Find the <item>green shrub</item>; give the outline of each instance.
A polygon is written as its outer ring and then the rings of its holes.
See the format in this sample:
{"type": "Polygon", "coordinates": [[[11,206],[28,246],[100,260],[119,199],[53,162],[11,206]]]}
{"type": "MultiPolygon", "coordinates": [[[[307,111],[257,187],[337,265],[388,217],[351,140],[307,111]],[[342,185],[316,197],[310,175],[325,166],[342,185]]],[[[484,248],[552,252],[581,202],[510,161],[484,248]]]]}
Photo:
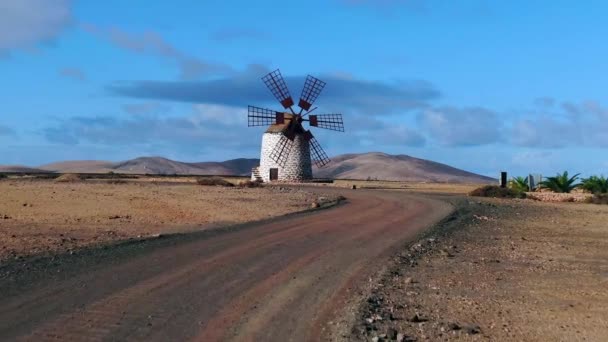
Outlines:
{"type": "Polygon", "coordinates": [[[575,184],[578,179],[578,174],[571,177],[568,176],[568,172],[564,170],[563,174],[558,174],[554,177],[549,177],[544,181],[540,183],[541,187],[552,190],[553,192],[560,193],[569,193],[581,184],[575,184]]]}
{"type": "Polygon", "coordinates": [[[608,193],[608,178],[601,176],[590,176],[592,177],[582,179],[581,188],[595,194],[603,194],[608,193]]]}
{"type": "Polygon", "coordinates": [[[235,185],[232,183],[227,181],[220,177],[198,177],[196,181],[198,185],[209,186],[219,186],[228,187],[232,187],[235,185]]]}
{"type": "Polygon", "coordinates": [[[488,185],[481,187],[474,190],[469,193],[470,196],[482,197],[505,198],[525,198],[525,193],[521,191],[517,191],[513,189],[509,188],[503,188],[499,186],[491,185],[488,185]]]}
{"type": "Polygon", "coordinates": [[[595,195],[587,199],[587,203],[600,204],[608,204],[608,194],[595,194],[595,195]]]}
{"type": "Polygon", "coordinates": [[[528,179],[529,178],[525,177],[517,176],[519,177],[514,177],[509,183],[509,187],[514,190],[518,192],[525,192],[529,190],[528,179]]]}
{"type": "Polygon", "coordinates": [[[0,173],[0,179],[7,178],[8,176],[6,174],[0,173]]]}

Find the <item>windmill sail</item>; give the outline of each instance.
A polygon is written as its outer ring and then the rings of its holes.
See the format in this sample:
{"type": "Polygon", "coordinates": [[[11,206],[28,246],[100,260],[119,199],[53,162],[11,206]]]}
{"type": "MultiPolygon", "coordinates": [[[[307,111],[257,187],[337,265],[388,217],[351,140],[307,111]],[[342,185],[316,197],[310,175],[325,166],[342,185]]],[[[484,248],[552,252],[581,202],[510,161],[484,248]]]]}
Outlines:
{"type": "Polygon", "coordinates": [[[282,134],[279,140],[270,154],[270,158],[281,167],[284,167],[285,165],[291,150],[293,146],[293,142],[284,135],[282,134]]]}
{"type": "Polygon", "coordinates": [[[309,121],[311,126],[325,129],[337,131],[344,132],[344,127],[342,118],[342,114],[321,114],[317,115],[309,115],[309,121]]]}
{"type": "Polygon", "coordinates": [[[291,96],[288,88],[281,74],[279,68],[263,77],[262,79],[268,88],[285,109],[290,108],[295,104],[291,96]]]}
{"type": "Polygon", "coordinates": [[[324,87],[326,83],[312,76],[308,75],[305,82],[300,98],[298,105],[301,109],[305,111],[309,111],[311,106],[320,94],[324,87]]]}
{"type": "Polygon", "coordinates": [[[312,160],[317,166],[317,167],[322,168],[330,162],[329,158],[316,139],[308,130],[305,134],[305,138],[309,141],[312,160]]]}
{"type": "Polygon", "coordinates": [[[248,127],[261,126],[266,126],[274,124],[280,124],[284,123],[284,113],[268,109],[252,106],[248,106],[248,127]]]}

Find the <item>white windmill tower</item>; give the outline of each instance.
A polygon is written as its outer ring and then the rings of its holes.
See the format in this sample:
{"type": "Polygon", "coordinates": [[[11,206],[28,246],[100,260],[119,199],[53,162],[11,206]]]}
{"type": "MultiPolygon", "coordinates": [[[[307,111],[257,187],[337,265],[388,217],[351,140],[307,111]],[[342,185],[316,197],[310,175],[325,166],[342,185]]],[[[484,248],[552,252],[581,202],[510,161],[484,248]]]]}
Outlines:
{"type": "Polygon", "coordinates": [[[310,109],[325,86],[325,82],[309,75],[306,79],[298,105],[300,109],[298,114],[292,109],[294,103],[286,84],[278,69],[261,78],[285,110],[289,108],[289,112],[283,112],[252,106],[248,106],[248,126],[269,126],[262,138],[260,166],[253,169],[252,178],[266,182],[271,181],[299,182],[313,179],[312,166],[313,161],[320,168],[331,162],[328,157],[310,131],[303,127],[302,122],[308,121],[311,126],[337,131],[344,132],[344,128],[341,114],[308,115],[317,108],[310,109]]]}

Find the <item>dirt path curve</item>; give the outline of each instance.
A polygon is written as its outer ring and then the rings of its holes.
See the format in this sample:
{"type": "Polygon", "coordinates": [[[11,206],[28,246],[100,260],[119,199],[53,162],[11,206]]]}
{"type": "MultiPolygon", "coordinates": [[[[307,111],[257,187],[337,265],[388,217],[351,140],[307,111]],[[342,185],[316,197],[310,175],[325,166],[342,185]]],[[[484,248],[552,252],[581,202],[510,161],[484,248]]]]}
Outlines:
{"type": "Polygon", "coordinates": [[[135,340],[158,341],[197,340],[296,341],[328,339],[332,323],[344,318],[345,303],[357,295],[385,259],[397,246],[450,213],[451,207],[443,202],[397,192],[379,192],[358,190],[347,192],[348,203],[329,210],[286,217],[263,223],[254,223],[235,230],[164,245],[121,260],[65,272],[66,276],[36,277],[26,286],[11,285],[8,280],[0,279],[0,340],[135,340]]]}

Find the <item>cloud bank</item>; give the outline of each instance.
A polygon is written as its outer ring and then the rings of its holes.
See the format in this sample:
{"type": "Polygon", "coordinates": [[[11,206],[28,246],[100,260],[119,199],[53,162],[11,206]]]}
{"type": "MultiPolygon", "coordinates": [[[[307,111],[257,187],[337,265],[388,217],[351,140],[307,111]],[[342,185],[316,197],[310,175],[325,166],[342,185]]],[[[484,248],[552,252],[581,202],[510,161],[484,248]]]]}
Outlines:
{"type": "Polygon", "coordinates": [[[28,49],[35,48],[38,44],[48,42],[54,39],[64,30],[69,26],[72,20],[71,5],[71,0],[2,0],[0,3],[0,50],[8,51],[14,49],[28,49]]]}

